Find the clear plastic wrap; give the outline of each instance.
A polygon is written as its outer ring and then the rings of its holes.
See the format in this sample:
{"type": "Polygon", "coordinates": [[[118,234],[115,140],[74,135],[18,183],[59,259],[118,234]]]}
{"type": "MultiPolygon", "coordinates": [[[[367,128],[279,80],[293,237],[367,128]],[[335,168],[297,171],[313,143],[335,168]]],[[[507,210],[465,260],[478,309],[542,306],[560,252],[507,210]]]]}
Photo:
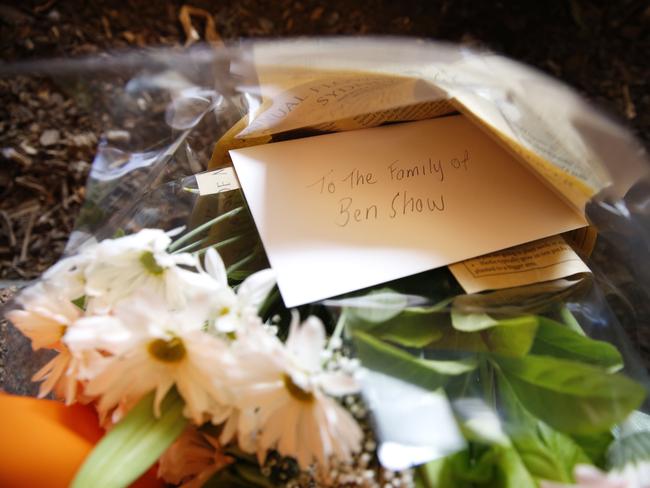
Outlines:
{"type": "MultiPolygon", "coordinates": [[[[43,74],[67,83],[74,80],[111,124],[99,144],[88,181],[86,199],[66,252],[71,256],[89,240],[100,240],[149,228],[194,228],[245,203],[241,190],[200,196],[195,174],[230,166],[229,149],[318,134],[461,113],[471,118],[587,218],[599,234],[595,249],[576,248],[594,273],[543,283],[467,296],[446,267],[299,308],[302,316],[319,315],[332,335],[336,324],[344,328],[346,354],[358,356],[364,369],[362,394],[378,444],[377,457],[383,467],[396,471],[422,465],[419,481],[425,486],[528,486],[529,480],[574,481],[572,470],[577,461],[613,471],[627,464],[616,457],[631,434],[650,437],[647,365],[640,359],[639,350],[648,354],[650,267],[649,165],[645,152],[628,132],[589,106],[571,90],[541,74],[499,56],[436,43],[395,39],[326,39],[244,44],[237,47],[119,53],[100,58],[44,62],[4,67],[5,75],[43,74]],[[629,411],[641,418],[640,427],[630,427],[629,411]]],[[[251,215],[243,212],[203,233],[203,245],[229,241],[219,250],[227,266],[236,265],[235,282],[268,265],[262,252],[250,259],[251,249],[262,249],[251,215]]],[[[264,310],[264,319],[289,317],[280,298],[264,310]]],[[[639,448],[638,460],[650,461],[649,443],[639,448]]],[[[6,366],[15,367],[23,349],[6,366]]]]}

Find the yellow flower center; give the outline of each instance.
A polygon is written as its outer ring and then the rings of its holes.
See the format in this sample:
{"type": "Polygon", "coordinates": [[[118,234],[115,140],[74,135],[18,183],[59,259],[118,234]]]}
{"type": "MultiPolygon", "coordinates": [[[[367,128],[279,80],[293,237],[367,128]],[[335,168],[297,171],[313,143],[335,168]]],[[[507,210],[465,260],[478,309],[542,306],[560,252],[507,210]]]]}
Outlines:
{"type": "Polygon", "coordinates": [[[150,251],[144,251],[140,257],[140,262],[147,271],[153,275],[159,276],[164,273],[165,269],[158,264],[153,253],[150,251]]]}
{"type": "Polygon", "coordinates": [[[231,309],[227,306],[223,306],[219,311],[219,316],[224,316],[230,313],[231,309]]]}
{"type": "Polygon", "coordinates": [[[179,362],[185,358],[187,352],[182,340],[177,337],[173,337],[170,339],[156,339],[150,342],[148,346],[148,351],[151,355],[151,356],[160,361],[167,363],[174,363],[179,362]]]}
{"type": "Polygon", "coordinates": [[[292,397],[301,402],[310,403],[314,401],[314,395],[310,392],[306,391],[296,384],[288,374],[283,374],[283,381],[286,388],[292,397]]]}

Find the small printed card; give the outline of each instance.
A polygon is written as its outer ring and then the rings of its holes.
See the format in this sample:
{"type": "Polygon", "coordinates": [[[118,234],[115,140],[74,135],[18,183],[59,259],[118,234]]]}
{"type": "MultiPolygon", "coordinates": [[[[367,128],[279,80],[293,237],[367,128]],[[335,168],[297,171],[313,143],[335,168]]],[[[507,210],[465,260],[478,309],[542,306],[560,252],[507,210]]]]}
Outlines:
{"type": "Polygon", "coordinates": [[[239,189],[240,186],[234,171],[232,167],[227,167],[196,174],[195,176],[200,195],[203,196],[239,189]]]}
{"type": "Polygon", "coordinates": [[[462,115],[325,135],[257,146],[229,151],[238,177],[277,279],[285,304],[289,307],[320,300],[585,226],[585,219],[507,152],[462,115]]]}
{"type": "Polygon", "coordinates": [[[453,264],[449,268],[464,290],[468,293],[507,288],[525,285],[562,278],[581,273],[591,273],[590,269],[575,252],[562,236],[553,236],[547,238],[453,264]]]}

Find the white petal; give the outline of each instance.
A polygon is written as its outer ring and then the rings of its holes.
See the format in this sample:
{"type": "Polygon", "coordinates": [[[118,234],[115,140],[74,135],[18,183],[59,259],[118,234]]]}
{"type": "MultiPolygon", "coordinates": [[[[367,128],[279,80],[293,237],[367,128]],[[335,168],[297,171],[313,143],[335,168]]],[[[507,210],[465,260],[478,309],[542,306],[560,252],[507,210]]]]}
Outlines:
{"type": "Polygon", "coordinates": [[[249,307],[254,310],[257,311],[264,301],[276,283],[275,273],[270,269],[265,269],[251,275],[243,281],[237,290],[237,294],[243,307],[249,307]]]}
{"type": "Polygon", "coordinates": [[[116,355],[130,346],[134,336],[124,325],[119,319],[111,316],[98,316],[94,317],[86,317],[79,320],[72,326],[67,329],[62,341],[73,351],[78,351],[100,349],[108,351],[116,355]]]}
{"type": "Polygon", "coordinates": [[[321,321],[316,316],[311,316],[300,326],[296,325],[294,321],[292,322],[288,339],[286,344],[289,351],[296,359],[301,367],[313,372],[321,370],[321,353],[325,345],[326,340],[324,327],[321,321]]]}
{"type": "Polygon", "coordinates": [[[225,266],[223,261],[221,257],[218,253],[214,248],[209,248],[205,255],[205,267],[208,274],[214,278],[217,282],[223,286],[227,286],[227,274],[225,266]]]}
{"type": "Polygon", "coordinates": [[[185,230],[186,226],[180,226],[173,229],[166,231],[166,234],[171,238],[172,238],[180,234],[185,230]]]}
{"type": "Polygon", "coordinates": [[[355,378],[342,372],[334,372],[332,373],[324,373],[318,376],[318,382],[325,392],[333,396],[340,396],[354,394],[358,393],[360,390],[360,386],[355,378]]]}

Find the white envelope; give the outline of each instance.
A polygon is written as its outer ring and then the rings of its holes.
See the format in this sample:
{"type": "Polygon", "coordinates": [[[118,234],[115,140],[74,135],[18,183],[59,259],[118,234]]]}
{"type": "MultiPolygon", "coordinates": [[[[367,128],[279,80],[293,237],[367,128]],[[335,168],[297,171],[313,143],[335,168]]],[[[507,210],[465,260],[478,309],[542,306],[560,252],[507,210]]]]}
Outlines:
{"type": "Polygon", "coordinates": [[[286,305],[290,307],[320,300],[588,225],[585,219],[500,146],[462,115],[325,135],[263,145],[230,151],[237,174],[271,264],[277,275],[279,288],[286,305]]]}

